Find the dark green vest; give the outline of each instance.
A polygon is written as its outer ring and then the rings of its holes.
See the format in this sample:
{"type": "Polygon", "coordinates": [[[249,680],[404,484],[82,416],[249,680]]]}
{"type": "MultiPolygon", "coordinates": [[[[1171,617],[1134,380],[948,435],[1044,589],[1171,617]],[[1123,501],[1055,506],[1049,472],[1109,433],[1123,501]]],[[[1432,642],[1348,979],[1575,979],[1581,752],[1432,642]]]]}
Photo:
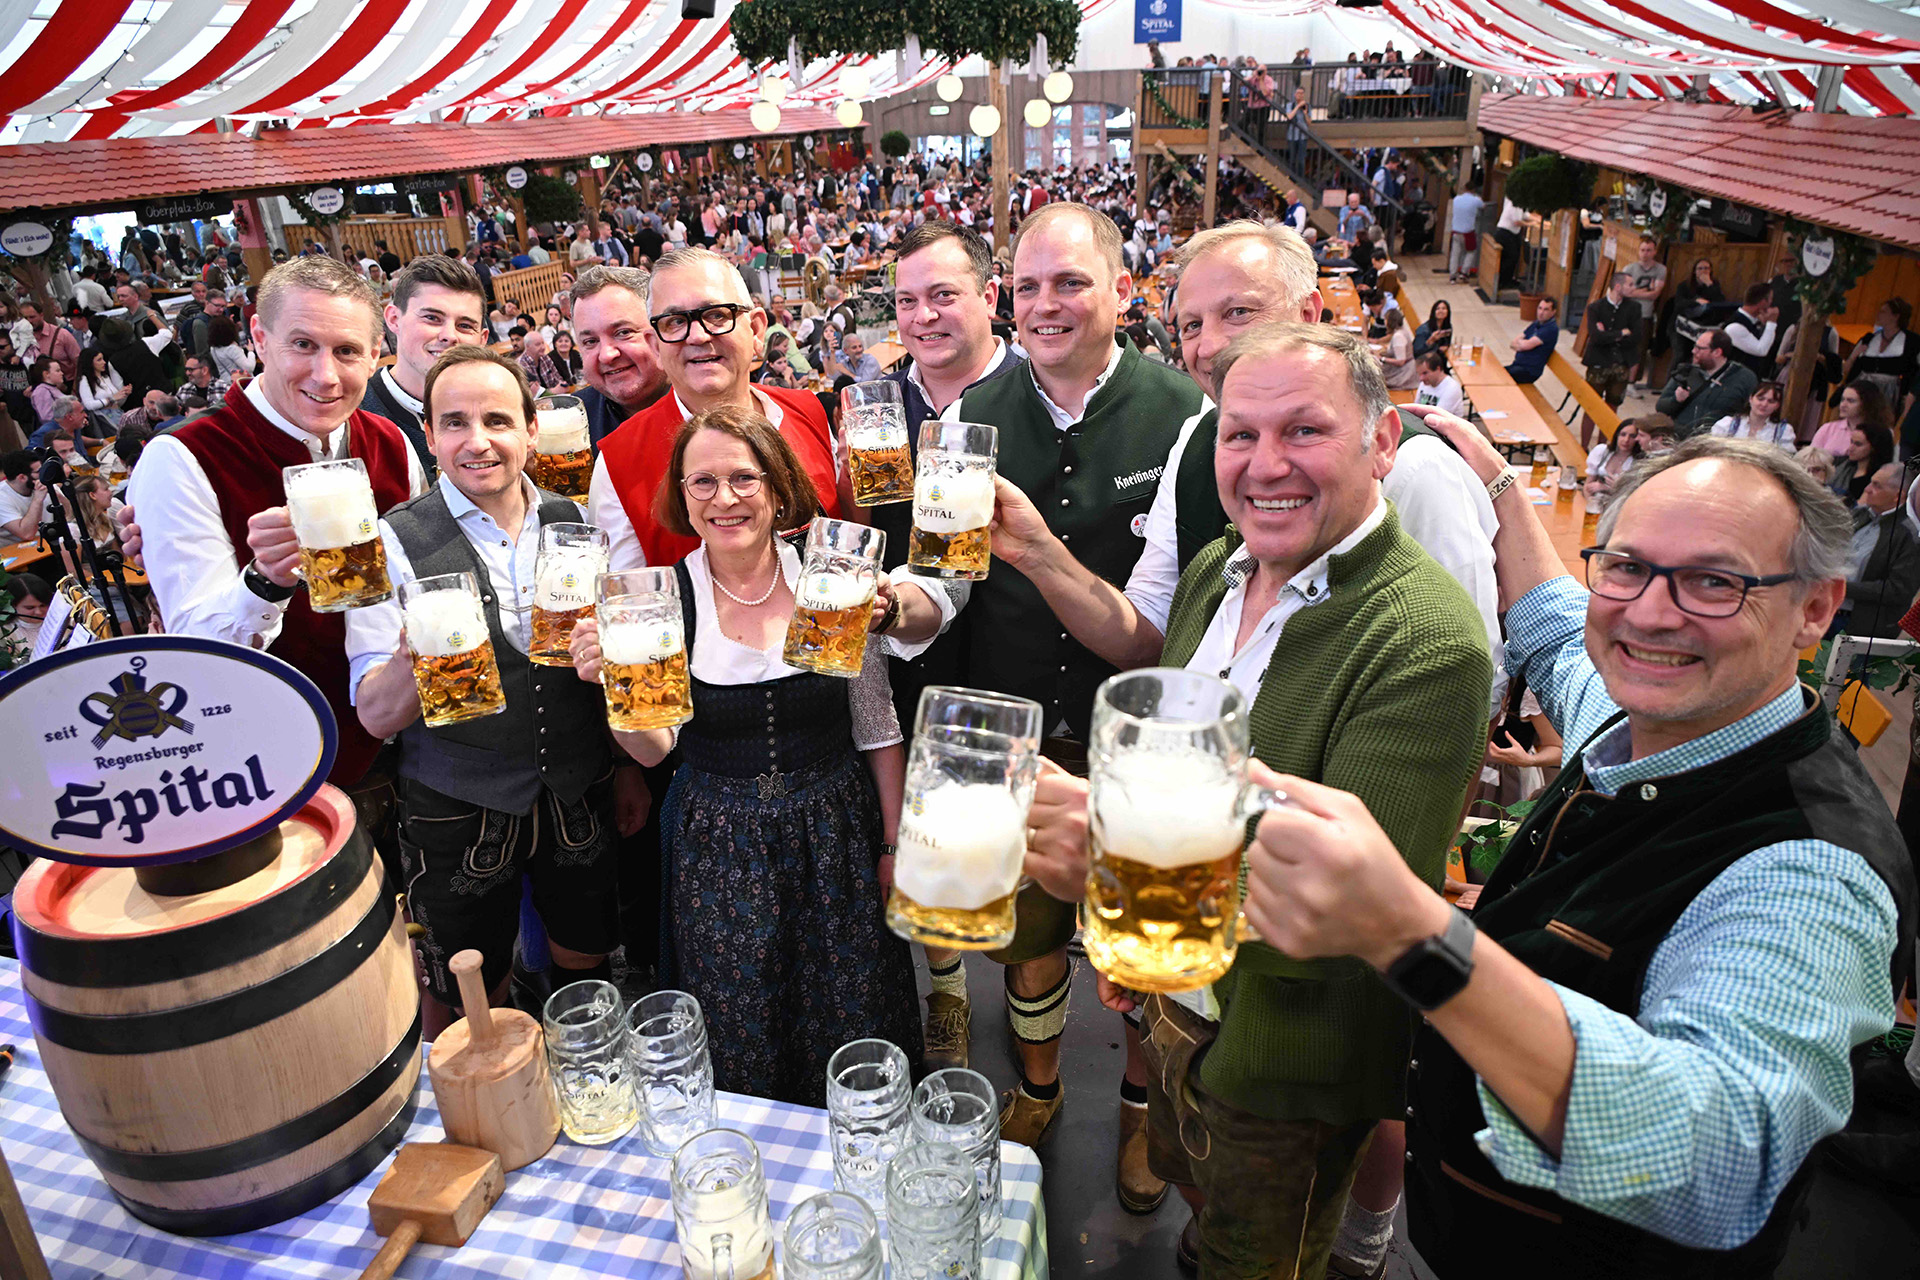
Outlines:
{"type": "MultiPolygon", "coordinates": [[[[1123,353],[1111,378],[1090,398],[1081,421],[1062,431],[1052,423],[1028,369],[971,388],[961,400],[960,419],[994,425],[1000,430],[997,471],[1022,490],[1083,566],[1123,588],[1143,547],[1146,516],[1181,425],[1200,410],[1201,394],[1184,372],[1144,359],[1122,339],[1123,353]]],[[[961,616],[966,623],[966,685],[1035,699],[1045,708],[1044,731],[1052,735],[1064,721],[1071,736],[1085,740],[1094,691],[1115,669],[1070,638],[1040,594],[1025,576],[996,558],[961,616]]]]}
{"type": "MultiPolygon", "coordinates": [[[[496,589],[479,557],[451,513],[438,485],[418,497],[389,510],[384,517],[404,548],[416,578],[463,571],[475,574],[508,704],[503,713],[429,730],[419,718],[401,732],[401,774],[442,793],[499,812],[525,814],[533,809],[543,785],[571,802],[610,767],[611,757],[602,690],[579,679],[571,668],[536,665],[506,640],[495,605],[496,589]]],[[[539,523],[581,522],[580,507],[568,499],[537,490],[539,523]]]]}
{"type": "MultiPolygon", "coordinates": [[[[1786,840],[1819,839],[1858,852],[1887,884],[1899,911],[1898,944],[1890,960],[1896,992],[1908,971],[1915,925],[1915,878],[1903,838],[1853,747],[1833,738],[1828,711],[1809,693],[1812,704],[1798,720],[1743,751],[1699,769],[1627,787],[1610,799],[1588,785],[1580,753],[1530,811],[1473,911],[1475,925],[1540,976],[1593,998],[1629,1017],[1638,1016],[1647,966],[1676,921],[1715,878],[1746,854],[1786,840]]],[[[1751,1241],[1729,1252],[1687,1248],[1501,1176],[1473,1140],[1482,1123],[1473,1070],[1429,1027],[1416,1039],[1409,1088],[1409,1203],[1415,1245],[1439,1275],[1494,1275],[1549,1266],[1562,1278],[1769,1277],[1783,1254],[1816,1152],[1778,1197],[1771,1218],[1751,1241]]]]}

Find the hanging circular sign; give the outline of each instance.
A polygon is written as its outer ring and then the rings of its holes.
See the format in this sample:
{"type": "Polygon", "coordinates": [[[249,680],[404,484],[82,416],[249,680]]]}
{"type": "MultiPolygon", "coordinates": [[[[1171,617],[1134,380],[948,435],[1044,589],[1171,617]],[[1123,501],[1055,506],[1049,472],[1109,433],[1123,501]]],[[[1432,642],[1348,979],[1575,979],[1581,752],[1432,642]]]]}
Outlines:
{"type": "Polygon", "coordinates": [[[516,190],[522,189],[528,184],[528,172],[523,166],[515,165],[509,167],[505,172],[506,185],[511,189],[516,190]]]}
{"type": "Polygon", "coordinates": [[[564,175],[564,179],[567,185],[572,186],[578,186],[579,182],[579,176],[576,170],[567,170],[564,175]]]}
{"type": "Polygon", "coordinates": [[[1831,237],[1806,237],[1802,242],[1800,254],[1802,264],[1809,276],[1818,278],[1827,274],[1833,267],[1836,256],[1836,243],[1831,237]]]}
{"type": "Polygon", "coordinates": [[[55,242],[52,230],[39,223],[28,221],[12,223],[0,231],[0,247],[15,258],[32,258],[46,253],[55,242]]]}
{"type": "Polygon", "coordinates": [[[815,137],[810,134],[803,137],[802,144],[806,150],[811,151],[815,148],[816,142],[815,137]]]}
{"type": "Polygon", "coordinates": [[[737,142],[733,145],[732,152],[735,159],[744,159],[747,153],[747,149],[744,143],[737,142]]]}
{"type": "Polygon", "coordinates": [[[307,203],[318,214],[329,217],[340,212],[346,206],[346,197],[340,188],[328,186],[313,189],[307,196],[307,203]]]}
{"type": "Polygon", "coordinates": [[[182,636],[129,636],[58,653],[0,678],[0,835],[20,849],[62,862],[96,865],[154,865],[210,856],[266,833],[308,802],[326,778],[338,746],[335,720],[318,688],[305,675],[276,657],[229,643],[182,636]]]}
{"type": "Polygon", "coordinates": [[[650,152],[641,152],[635,158],[636,168],[643,173],[650,172],[654,166],[654,158],[650,152]]]}
{"type": "Polygon", "coordinates": [[[1656,187],[1649,193],[1648,202],[1648,212],[1651,217],[1657,219],[1662,217],[1667,209],[1668,201],[1668,195],[1664,188],[1656,187]]]}

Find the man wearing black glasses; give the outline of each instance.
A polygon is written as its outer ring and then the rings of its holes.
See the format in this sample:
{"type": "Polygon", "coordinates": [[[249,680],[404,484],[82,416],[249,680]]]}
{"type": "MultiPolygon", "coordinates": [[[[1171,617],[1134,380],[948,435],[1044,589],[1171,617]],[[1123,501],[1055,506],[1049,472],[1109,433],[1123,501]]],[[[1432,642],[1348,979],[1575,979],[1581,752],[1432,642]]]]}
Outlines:
{"type": "Polygon", "coordinates": [[[1420,409],[1488,484],[1501,525],[1495,544],[1510,672],[1528,681],[1568,745],[1566,766],[1517,831],[1468,918],[1415,880],[1364,806],[1348,793],[1270,774],[1295,804],[1264,817],[1249,853],[1248,919],[1262,939],[1292,957],[1356,955],[1426,1017],[1410,1063],[1407,1196],[1413,1243],[1441,1280],[1557,1265],[1566,1276],[1771,1276],[1810,1182],[1809,1150],[1844,1124],[1854,1103],[1849,1051],[1886,1031],[1910,967],[1915,925],[1915,869],[1883,800],[1821,702],[1796,679],[1797,651],[1820,640],[1844,595],[1850,524],[1838,500],[1774,447],[1698,437],[1626,474],[1585,557],[1586,592],[1569,578],[1522,490],[1490,445],[1462,420],[1420,409]]]}

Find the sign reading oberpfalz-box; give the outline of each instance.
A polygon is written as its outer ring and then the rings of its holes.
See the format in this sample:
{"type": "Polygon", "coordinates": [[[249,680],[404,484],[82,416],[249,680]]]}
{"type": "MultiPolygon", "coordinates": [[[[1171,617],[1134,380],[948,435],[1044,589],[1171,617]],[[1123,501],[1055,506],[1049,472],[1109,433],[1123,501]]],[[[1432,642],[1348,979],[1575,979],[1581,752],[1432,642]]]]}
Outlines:
{"type": "Polygon", "coordinates": [[[99,643],[37,661],[0,679],[0,837],[26,851],[63,862],[97,865],[154,865],[210,856],[272,831],[311,798],[326,778],[337,747],[337,725],[323,697],[308,677],[275,657],[225,642],[174,636],[133,636],[99,643]]]}

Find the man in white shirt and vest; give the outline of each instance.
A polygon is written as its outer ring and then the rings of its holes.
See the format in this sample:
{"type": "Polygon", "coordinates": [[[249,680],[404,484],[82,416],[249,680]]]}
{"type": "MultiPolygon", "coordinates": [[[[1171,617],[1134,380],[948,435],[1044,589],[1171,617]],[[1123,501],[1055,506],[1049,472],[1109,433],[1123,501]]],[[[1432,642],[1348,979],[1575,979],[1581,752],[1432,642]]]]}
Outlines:
{"type": "Polygon", "coordinates": [[[362,407],[399,425],[431,477],[436,469],[424,430],[422,402],[426,375],[441,354],[455,345],[485,342],[485,293],[477,274],[464,262],[444,255],[430,254],[418,256],[393,276],[392,300],[384,307],[384,323],[395,334],[395,364],[379,370],[370,380],[362,407]]]}

